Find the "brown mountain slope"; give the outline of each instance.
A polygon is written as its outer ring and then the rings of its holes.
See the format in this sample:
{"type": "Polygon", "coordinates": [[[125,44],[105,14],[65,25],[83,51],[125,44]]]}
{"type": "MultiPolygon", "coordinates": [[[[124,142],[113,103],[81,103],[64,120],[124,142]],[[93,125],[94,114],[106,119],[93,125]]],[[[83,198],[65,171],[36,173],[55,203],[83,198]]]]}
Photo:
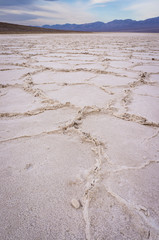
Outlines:
{"type": "Polygon", "coordinates": [[[29,34],[30,33],[70,33],[75,31],[71,31],[59,30],[49,29],[38,27],[34,27],[21,25],[8,23],[2,22],[0,22],[0,34],[20,34],[25,33],[29,34]]]}

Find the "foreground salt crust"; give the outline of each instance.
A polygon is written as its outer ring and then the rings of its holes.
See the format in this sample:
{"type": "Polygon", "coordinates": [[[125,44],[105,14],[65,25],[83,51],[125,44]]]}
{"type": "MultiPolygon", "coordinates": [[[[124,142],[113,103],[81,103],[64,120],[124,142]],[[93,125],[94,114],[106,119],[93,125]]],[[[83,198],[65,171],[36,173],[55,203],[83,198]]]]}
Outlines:
{"type": "Polygon", "coordinates": [[[61,240],[85,239],[90,240],[125,240],[129,239],[134,240],[159,239],[159,208],[158,204],[159,194],[159,106],[159,59],[158,55],[159,47],[159,34],[134,34],[112,33],[108,34],[14,35],[0,35],[1,50],[0,56],[0,179],[1,196],[0,201],[0,239],[9,239],[30,240],[34,239],[61,240]]]}

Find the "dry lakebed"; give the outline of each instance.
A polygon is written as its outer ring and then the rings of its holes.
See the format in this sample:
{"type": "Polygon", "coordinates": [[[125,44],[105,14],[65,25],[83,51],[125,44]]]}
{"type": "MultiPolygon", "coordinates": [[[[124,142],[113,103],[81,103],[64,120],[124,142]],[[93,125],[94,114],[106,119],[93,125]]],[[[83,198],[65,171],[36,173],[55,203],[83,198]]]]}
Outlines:
{"type": "Polygon", "coordinates": [[[123,33],[92,33],[90,34],[60,34],[0,35],[0,240],[145,240],[159,240],[159,34],[123,33]]]}

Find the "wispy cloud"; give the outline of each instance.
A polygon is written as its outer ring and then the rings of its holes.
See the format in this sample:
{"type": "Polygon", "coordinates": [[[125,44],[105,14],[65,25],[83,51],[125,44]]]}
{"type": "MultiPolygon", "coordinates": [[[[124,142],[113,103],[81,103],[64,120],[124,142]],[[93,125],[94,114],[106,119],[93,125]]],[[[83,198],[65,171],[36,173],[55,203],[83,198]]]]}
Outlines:
{"type": "Polygon", "coordinates": [[[124,9],[125,11],[129,11],[133,12],[134,18],[139,20],[140,19],[144,19],[148,18],[155,17],[159,16],[159,0],[142,0],[140,1],[136,1],[125,8],[124,9]]]}
{"type": "Polygon", "coordinates": [[[68,2],[57,0],[46,0],[34,0],[30,1],[22,0],[20,4],[16,5],[18,1],[19,0],[8,1],[7,4],[9,5],[1,5],[2,1],[0,0],[0,6],[1,4],[0,13],[0,21],[6,21],[15,23],[19,23],[27,25],[36,25],[40,26],[45,24],[49,24],[54,25],[52,24],[60,23],[62,24],[67,22],[70,23],[80,23],[91,22],[95,20],[95,18],[88,7],[88,4],[83,4],[83,2],[82,1],[68,2]],[[24,14],[24,18],[23,20],[23,16],[24,14]],[[30,15],[30,20],[29,18],[30,15]]]}
{"type": "Polygon", "coordinates": [[[56,1],[60,1],[58,0],[43,0],[46,1],[53,1],[51,2],[56,1]]]}
{"type": "Polygon", "coordinates": [[[91,13],[89,9],[87,4],[83,4],[80,1],[69,4],[67,2],[59,1],[53,1],[55,2],[50,2],[50,4],[41,6],[41,9],[46,10],[44,11],[56,10],[57,13],[53,14],[54,17],[58,17],[61,16],[64,20],[65,18],[65,22],[63,20],[60,22],[57,23],[66,23],[66,22],[73,23],[82,23],[94,21],[95,19],[94,15],[91,13]]]}
{"type": "Polygon", "coordinates": [[[7,16],[4,12],[0,11],[0,15],[3,19],[3,21],[10,22],[12,22],[14,18],[14,22],[15,21],[18,23],[22,21],[31,21],[39,18],[37,17],[39,16],[33,15],[35,14],[21,13],[22,14],[11,13],[8,15],[7,16]]]}
{"type": "Polygon", "coordinates": [[[90,3],[91,4],[100,4],[116,1],[114,0],[91,0],[90,3]]]}

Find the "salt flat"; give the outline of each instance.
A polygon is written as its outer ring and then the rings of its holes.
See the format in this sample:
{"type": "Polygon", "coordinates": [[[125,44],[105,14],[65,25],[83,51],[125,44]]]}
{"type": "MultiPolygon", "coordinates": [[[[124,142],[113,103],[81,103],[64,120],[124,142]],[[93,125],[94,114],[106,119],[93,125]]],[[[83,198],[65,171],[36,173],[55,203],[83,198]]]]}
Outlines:
{"type": "Polygon", "coordinates": [[[0,239],[5,240],[85,240],[159,240],[159,234],[159,119],[159,34],[121,33],[100,33],[98,34],[72,34],[0,35],[0,239]]]}

